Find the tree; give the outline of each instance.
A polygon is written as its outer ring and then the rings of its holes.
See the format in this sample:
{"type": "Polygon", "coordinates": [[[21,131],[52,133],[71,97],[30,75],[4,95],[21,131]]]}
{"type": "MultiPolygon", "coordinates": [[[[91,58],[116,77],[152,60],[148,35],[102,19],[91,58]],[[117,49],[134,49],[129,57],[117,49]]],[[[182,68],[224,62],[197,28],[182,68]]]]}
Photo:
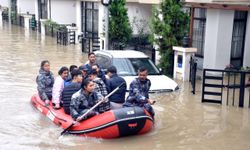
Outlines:
{"type": "Polygon", "coordinates": [[[132,34],[132,30],[130,25],[129,20],[127,13],[127,9],[125,8],[126,2],[125,0],[112,0],[111,3],[109,10],[110,14],[109,21],[109,39],[114,49],[121,49],[125,47],[131,38],[132,34]]]}
{"type": "Polygon", "coordinates": [[[181,2],[177,0],[163,0],[160,4],[159,8],[155,8],[153,11],[153,16],[151,24],[151,29],[153,34],[151,36],[151,40],[155,46],[156,44],[157,46],[158,51],[159,50],[161,57],[159,66],[163,69],[164,74],[171,75],[173,74],[173,68],[174,58],[173,53],[172,46],[181,45],[182,40],[184,36],[188,33],[189,19],[188,15],[182,10],[182,2],[181,2]]]}

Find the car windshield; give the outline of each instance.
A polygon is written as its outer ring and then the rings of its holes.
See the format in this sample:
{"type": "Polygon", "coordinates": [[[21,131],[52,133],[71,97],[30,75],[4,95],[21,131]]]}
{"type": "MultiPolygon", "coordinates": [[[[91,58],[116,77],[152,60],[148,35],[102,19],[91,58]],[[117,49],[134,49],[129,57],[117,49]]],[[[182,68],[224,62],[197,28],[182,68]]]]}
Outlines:
{"type": "Polygon", "coordinates": [[[113,60],[113,64],[117,69],[117,71],[118,75],[123,76],[136,76],[137,74],[137,70],[141,67],[143,66],[147,68],[148,70],[148,74],[151,75],[158,75],[160,74],[158,70],[151,60],[148,58],[114,58],[113,60]]]}

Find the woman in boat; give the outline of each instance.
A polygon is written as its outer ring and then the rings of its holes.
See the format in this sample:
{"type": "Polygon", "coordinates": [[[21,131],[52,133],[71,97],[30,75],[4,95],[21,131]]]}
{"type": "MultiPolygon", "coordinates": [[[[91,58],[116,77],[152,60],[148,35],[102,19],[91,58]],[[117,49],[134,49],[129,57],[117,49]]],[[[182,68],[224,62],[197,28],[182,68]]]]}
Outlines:
{"type": "Polygon", "coordinates": [[[91,111],[83,118],[79,117],[85,113],[98,102],[98,100],[104,99],[103,98],[103,96],[101,94],[94,91],[95,86],[94,82],[88,79],[87,79],[85,80],[84,80],[81,86],[81,90],[80,90],[74,94],[73,94],[70,105],[70,113],[73,119],[79,122],[79,121],[84,120],[90,117],[97,115],[99,112],[99,107],[91,111]]]}
{"type": "Polygon", "coordinates": [[[52,101],[55,106],[54,105],[54,109],[59,109],[61,108],[60,103],[61,105],[61,95],[64,88],[64,83],[68,76],[69,70],[67,67],[61,67],[59,71],[58,72],[59,76],[57,78],[56,76],[55,82],[53,86],[52,93],[52,101]]]}
{"type": "Polygon", "coordinates": [[[54,82],[54,78],[53,74],[50,70],[50,64],[48,60],[45,60],[41,62],[40,71],[39,69],[39,74],[36,79],[37,85],[37,89],[40,97],[44,102],[45,100],[45,105],[47,106],[52,98],[52,90],[54,82]]]}

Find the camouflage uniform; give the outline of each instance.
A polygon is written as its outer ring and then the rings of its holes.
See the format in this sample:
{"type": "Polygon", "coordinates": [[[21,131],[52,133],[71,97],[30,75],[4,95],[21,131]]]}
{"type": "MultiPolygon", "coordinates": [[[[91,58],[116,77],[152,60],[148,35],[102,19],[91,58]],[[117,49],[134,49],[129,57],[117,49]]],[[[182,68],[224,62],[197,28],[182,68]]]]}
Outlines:
{"type": "Polygon", "coordinates": [[[135,106],[144,107],[154,118],[154,111],[151,105],[148,103],[149,95],[148,93],[151,86],[151,81],[148,79],[145,80],[147,81],[140,81],[138,77],[131,82],[129,90],[129,95],[126,100],[126,102],[122,105],[125,107],[130,107],[135,106]]]}
{"type": "MultiPolygon", "coordinates": [[[[104,97],[108,95],[108,93],[107,88],[104,82],[100,78],[96,77],[93,81],[95,83],[95,87],[94,91],[101,94],[103,97],[104,95],[104,97]]],[[[110,110],[110,101],[107,99],[108,100],[99,105],[100,108],[102,108],[102,111],[99,113],[102,113],[106,111],[110,110]]]]}
{"type": "MultiPolygon", "coordinates": [[[[73,94],[70,105],[70,113],[73,119],[75,119],[75,120],[80,116],[85,113],[92,107],[97,103],[98,103],[99,100],[103,99],[103,96],[101,94],[94,92],[93,92],[89,94],[85,94],[83,90],[82,89],[80,90],[74,94],[73,94]]],[[[99,113],[103,112],[103,108],[101,107],[97,107],[92,111],[87,114],[83,119],[86,119],[99,113]]]]}
{"type": "Polygon", "coordinates": [[[46,100],[51,100],[52,96],[52,90],[54,82],[54,77],[52,72],[47,72],[42,69],[40,69],[39,72],[39,74],[36,79],[37,84],[37,88],[40,98],[45,101],[46,100]]]}

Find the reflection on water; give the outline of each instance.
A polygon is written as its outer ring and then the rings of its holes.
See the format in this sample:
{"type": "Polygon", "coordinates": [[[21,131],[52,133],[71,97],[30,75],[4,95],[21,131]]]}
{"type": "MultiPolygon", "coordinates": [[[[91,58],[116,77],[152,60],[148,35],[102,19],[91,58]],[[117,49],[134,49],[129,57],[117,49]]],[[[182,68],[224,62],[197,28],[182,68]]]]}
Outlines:
{"type": "MultiPolygon", "coordinates": [[[[201,91],[197,91],[195,96],[191,94],[189,84],[180,82],[180,90],[174,93],[154,94],[150,96],[158,102],[154,106],[156,113],[156,121],[155,128],[149,133],[145,135],[129,137],[111,140],[107,140],[91,138],[71,136],[65,136],[59,139],[59,135],[62,129],[53,124],[51,121],[43,116],[30,106],[30,98],[32,94],[36,92],[35,78],[39,69],[40,61],[44,59],[50,60],[52,71],[56,74],[58,69],[63,65],[68,66],[72,64],[80,65],[81,63],[86,61],[86,55],[81,53],[79,46],[75,45],[66,46],[56,45],[55,39],[49,37],[43,38],[38,34],[15,26],[10,27],[5,23],[0,29],[0,91],[0,125],[0,149],[19,149],[31,150],[39,149],[63,149],[67,150],[88,149],[94,150],[101,149],[122,149],[167,150],[165,149],[173,150],[178,149],[182,150],[193,149],[201,150],[220,149],[240,149],[244,150],[250,148],[250,120],[249,109],[244,109],[213,104],[202,104],[200,100],[201,91]]],[[[200,89],[200,84],[198,84],[196,89],[200,89]]]]}

